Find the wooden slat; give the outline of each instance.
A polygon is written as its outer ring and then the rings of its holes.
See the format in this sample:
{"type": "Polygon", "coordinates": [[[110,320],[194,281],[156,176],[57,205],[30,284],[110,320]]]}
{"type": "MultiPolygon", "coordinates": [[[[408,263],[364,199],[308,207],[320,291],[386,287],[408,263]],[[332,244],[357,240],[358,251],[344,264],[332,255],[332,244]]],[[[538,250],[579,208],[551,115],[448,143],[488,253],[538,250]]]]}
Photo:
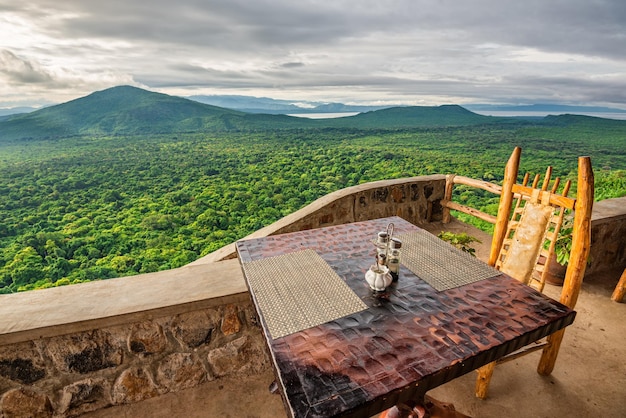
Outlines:
{"type": "Polygon", "coordinates": [[[455,175],[453,179],[454,184],[459,184],[473,187],[481,189],[490,192],[494,194],[500,195],[502,190],[502,186],[492,183],[463,176],[455,175]]]}
{"type": "Polygon", "coordinates": [[[505,363],[518,358],[535,351],[542,349],[548,345],[547,341],[543,340],[545,341],[537,342],[533,345],[526,346],[508,355],[497,360],[496,363],[499,364],[505,363]]]}
{"type": "MultiPolygon", "coordinates": [[[[571,198],[562,196],[557,194],[551,194],[549,201],[550,201],[550,204],[564,207],[568,209],[574,209],[575,204],[576,200],[571,198]]],[[[523,186],[518,184],[514,184],[513,189],[514,193],[517,193],[525,195],[531,195],[533,188],[531,187],[523,186]]]]}
{"type": "Polygon", "coordinates": [[[453,202],[454,201],[441,200],[441,205],[448,208],[448,209],[455,210],[471,215],[488,222],[495,224],[496,222],[496,217],[492,215],[485,213],[473,208],[453,202]]]}

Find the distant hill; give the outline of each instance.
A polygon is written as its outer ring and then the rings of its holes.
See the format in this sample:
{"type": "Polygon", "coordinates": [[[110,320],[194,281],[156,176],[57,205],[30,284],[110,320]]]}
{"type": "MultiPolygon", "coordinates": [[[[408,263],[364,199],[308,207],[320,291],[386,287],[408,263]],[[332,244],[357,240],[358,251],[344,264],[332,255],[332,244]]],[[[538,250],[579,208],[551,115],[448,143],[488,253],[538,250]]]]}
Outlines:
{"type": "Polygon", "coordinates": [[[15,108],[1,109],[0,110],[0,117],[5,117],[11,115],[27,113],[37,110],[37,108],[29,107],[13,107],[15,108]]]}
{"type": "Polygon", "coordinates": [[[622,109],[598,106],[579,106],[555,104],[542,104],[520,105],[502,105],[480,104],[468,104],[463,106],[472,111],[500,111],[523,112],[541,112],[557,114],[592,113],[626,113],[626,110],[622,109]]]}
{"type": "Polygon", "coordinates": [[[364,106],[348,105],[340,103],[327,103],[307,101],[300,101],[296,102],[292,101],[260,97],[237,95],[197,95],[188,97],[189,99],[203,103],[250,113],[281,114],[331,113],[346,112],[365,112],[387,108],[388,106],[364,106]]]}
{"type": "MultiPolygon", "coordinates": [[[[184,98],[152,92],[129,86],[120,86],[97,92],[78,99],[25,114],[8,116],[0,122],[0,140],[56,138],[83,135],[93,136],[114,135],[136,135],[192,132],[241,131],[314,128],[389,129],[455,126],[508,123],[526,123],[518,119],[479,115],[457,105],[448,105],[428,107],[397,107],[365,112],[352,116],[332,119],[313,119],[293,117],[282,114],[269,114],[249,113],[206,104],[184,98]]],[[[575,122],[571,119],[545,119],[548,124],[570,124],[575,122]]]]}
{"type": "Polygon", "coordinates": [[[350,127],[357,126],[363,128],[401,128],[439,126],[462,126],[495,123],[500,123],[512,121],[510,119],[479,115],[457,105],[441,105],[443,106],[396,107],[370,112],[362,113],[351,117],[332,119],[326,121],[336,127],[350,127]]]}

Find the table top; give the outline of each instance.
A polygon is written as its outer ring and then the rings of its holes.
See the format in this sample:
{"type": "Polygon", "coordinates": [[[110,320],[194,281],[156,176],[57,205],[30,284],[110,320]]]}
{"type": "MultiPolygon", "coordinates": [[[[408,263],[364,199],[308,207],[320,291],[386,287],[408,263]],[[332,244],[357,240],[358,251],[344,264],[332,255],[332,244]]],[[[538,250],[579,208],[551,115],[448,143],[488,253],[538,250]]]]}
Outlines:
{"type": "MultiPolygon", "coordinates": [[[[571,324],[576,316],[574,311],[500,272],[456,287],[437,290],[405,265],[401,257],[400,279],[390,286],[382,297],[371,290],[364,278],[375,256],[374,240],[378,231],[384,231],[391,221],[394,225],[394,236],[408,236],[423,230],[398,217],[392,217],[246,240],[237,241],[237,251],[268,345],[287,412],[293,417],[370,416],[410,399],[419,399],[429,390],[486,364],[571,324]],[[282,289],[278,279],[268,288],[258,285],[257,276],[276,274],[268,265],[278,266],[283,276],[292,278],[286,286],[303,286],[319,298],[308,295],[309,304],[292,297],[289,288],[282,289]],[[293,319],[302,311],[315,307],[317,298],[334,314],[329,321],[328,312],[313,312],[313,323],[304,325],[293,319]],[[331,301],[335,295],[341,302],[338,311],[331,301]],[[284,304],[276,313],[271,303],[284,304]],[[276,326],[283,322],[296,328],[276,326]]],[[[468,261],[466,254],[450,246],[444,252],[450,266],[465,272],[466,265],[479,261],[468,261]]]]}

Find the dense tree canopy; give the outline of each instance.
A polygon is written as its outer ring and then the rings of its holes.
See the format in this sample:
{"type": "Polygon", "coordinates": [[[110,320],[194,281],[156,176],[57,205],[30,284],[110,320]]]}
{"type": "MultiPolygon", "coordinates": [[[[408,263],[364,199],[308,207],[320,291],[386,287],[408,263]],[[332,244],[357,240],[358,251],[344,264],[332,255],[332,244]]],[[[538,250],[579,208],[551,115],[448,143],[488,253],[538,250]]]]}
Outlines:
{"type": "MultiPolygon", "coordinates": [[[[592,127],[532,126],[523,125],[397,130],[311,129],[246,133],[185,134],[156,136],[76,137],[56,140],[0,143],[0,292],[13,292],[156,271],[182,266],[275,221],[332,191],[369,181],[439,173],[454,173],[499,182],[505,162],[515,144],[523,147],[522,170],[537,173],[552,165],[557,175],[575,178],[577,155],[591,155],[596,173],[597,199],[626,195],[626,131],[623,127],[601,131],[592,127]]],[[[461,197],[488,211],[497,207],[497,201],[459,191],[461,197]]]]}

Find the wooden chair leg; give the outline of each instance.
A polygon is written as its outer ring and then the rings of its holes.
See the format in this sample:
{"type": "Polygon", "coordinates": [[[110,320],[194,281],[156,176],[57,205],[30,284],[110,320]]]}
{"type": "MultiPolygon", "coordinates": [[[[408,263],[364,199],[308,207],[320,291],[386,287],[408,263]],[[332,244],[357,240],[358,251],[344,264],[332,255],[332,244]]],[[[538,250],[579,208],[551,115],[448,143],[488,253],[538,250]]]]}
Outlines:
{"type": "Polygon", "coordinates": [[[538,365],[537,372],[540,374],[545,376],[550,375],[554,368],[558,355],[560,347],[565,332],[565,328],[554,333],[547,337],[548,345],[542,350],[542,354],[538,365]]]}
{"type": "Polygon", "coordinates": [[[492,362],[478,369],[477,368],[478,376],[476,381],[475,390],[475,396],[481,399],[486,399],[489,385],[492,376],[497,362],[492,362]]]}
{"type": "Polygon", "coordinates": [[[625,269],[621,276],[621,277],[611,297],[611,300],[617,302],[622,302],[622,300],[626,292],[626,269],[625,269]]]}

